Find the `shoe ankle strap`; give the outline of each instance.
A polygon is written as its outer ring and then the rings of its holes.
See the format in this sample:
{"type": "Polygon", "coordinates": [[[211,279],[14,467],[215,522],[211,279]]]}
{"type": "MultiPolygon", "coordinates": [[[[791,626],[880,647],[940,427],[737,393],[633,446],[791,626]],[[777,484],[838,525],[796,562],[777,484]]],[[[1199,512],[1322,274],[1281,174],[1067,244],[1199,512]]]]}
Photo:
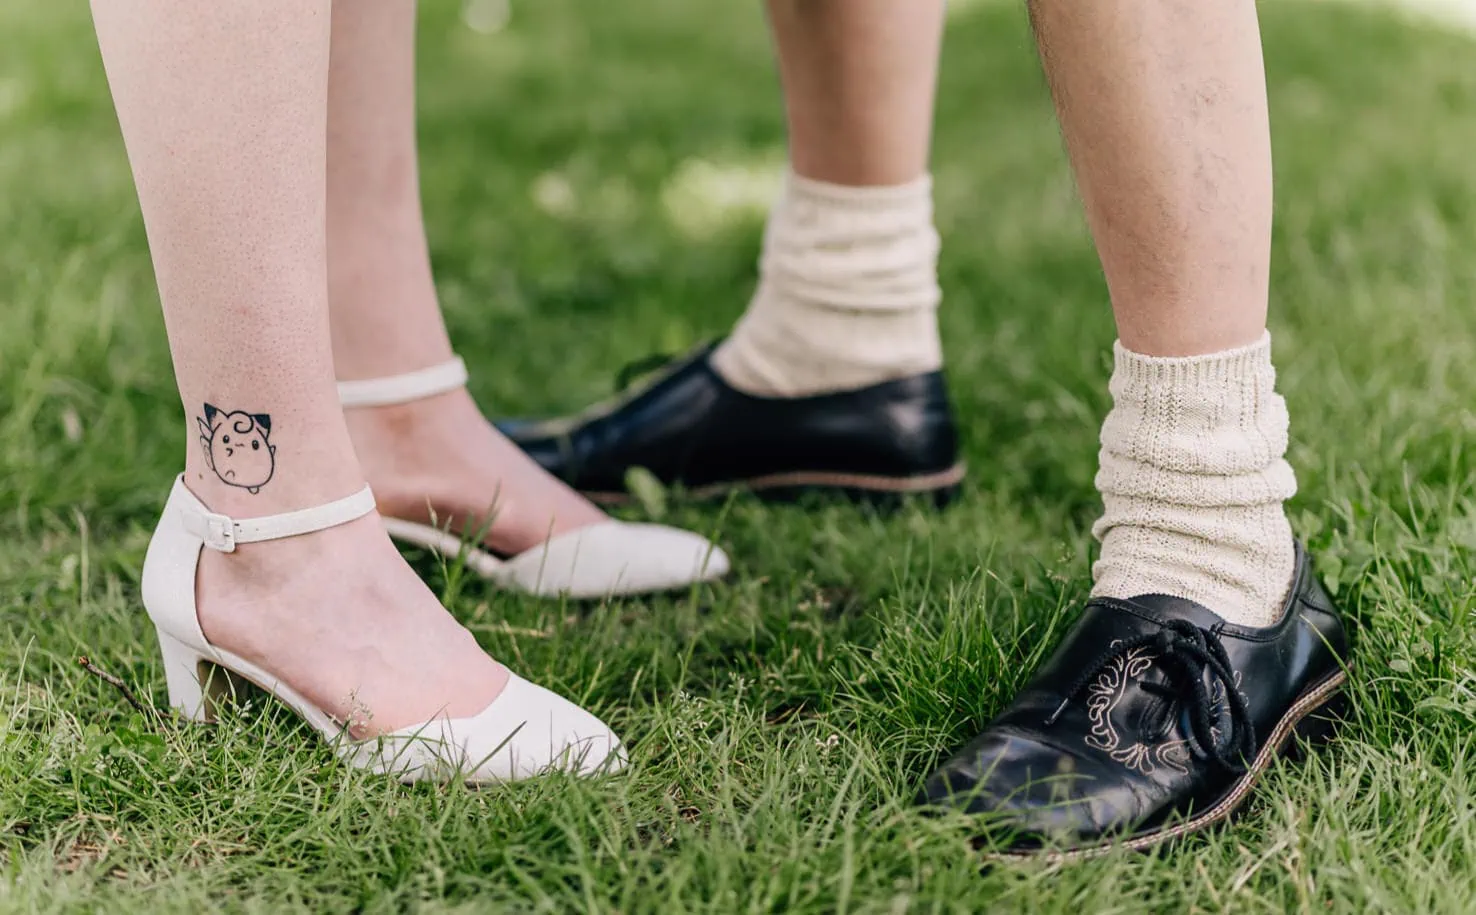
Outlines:
{"type": "Polygon", "coordinates": [[[237,520],[225,515],[187,505],[182,510],[184,526],[189,533],[201,539],[205,546],[220,552],[231,553],[240,544],[281,539],[316,532],[351,522],[372,512],[377,507],[371,489],[367,486],[346,498],[300,510],[273,515],[237,520]]]}
{"type": "Polygon", "coordinates": [[[454,390],[465,385],[469,378],[463,359],[456,357],[449,361],[432,367],[398,375],[372,379],[337,382],[341,405],[346,408],[384,406],[406,403],[454,390]]]}

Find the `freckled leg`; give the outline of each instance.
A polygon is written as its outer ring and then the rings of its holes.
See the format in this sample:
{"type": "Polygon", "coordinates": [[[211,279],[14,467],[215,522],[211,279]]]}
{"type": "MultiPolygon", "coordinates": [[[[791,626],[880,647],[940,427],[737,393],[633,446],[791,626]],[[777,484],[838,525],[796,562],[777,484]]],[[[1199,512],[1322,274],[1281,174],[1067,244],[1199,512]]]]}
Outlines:
{"type": "MultiPolygon", "coordinates": [[[[185,415],[186,483],[211,510],[243,519],[300,509],[349,495],[365,483],[337,403],[329,332],[325,226],[325,178],[330,0],[252,0],[248,3],[204,3],[191,0],[95,0],[93,14],[146,225],[185,415]]],[[[376,515],[308,536],[242,546],[233,553],[202,551],[196,588],[200,624],[210,641],[264,667],[341,720],[365,721],[366,733],[416,723],[445,708],[454,716],[477,713],[501,691],[507,675],[446,612],[394,549],[376,515]]]]}
{"type": "Polygon", "coordinates": [[[181,2],[109,2],[94,3],[95,20],[145,219],[188,427],[187,467],[189,486],[220,511],[263,515],[341,497],[362,485],[358,465],[337,409],[328,332],[324,216],[325,112],[329,2],[285,0],[197,9],[181,2]],[[200,419],[217,427],[224,416],[269,415],[272,429],[257,427],[259,447],[251,457],[230,447],[251,441],[245,429],[216,431],[212,447],[202,447],[200,419]],[[254,495],[243,484],[262,481],[261,445],[268,437],[276,450],[273,478],[254,495]]]}

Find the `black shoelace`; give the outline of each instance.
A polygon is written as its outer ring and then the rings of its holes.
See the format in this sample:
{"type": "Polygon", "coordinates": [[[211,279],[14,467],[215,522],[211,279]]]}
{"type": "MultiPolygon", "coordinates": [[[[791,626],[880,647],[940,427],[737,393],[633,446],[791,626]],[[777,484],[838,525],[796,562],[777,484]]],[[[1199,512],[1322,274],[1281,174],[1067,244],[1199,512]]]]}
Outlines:
{"type": "Polygon", "coordinates": [[[614,392],[619,395],[641,378],[665,367],[680,357],[676,354],[662,353],[654,353],[629,362],[618,371],[615,379],[614,392]]]}
{"type": "Polygon", "coordinates": [[[1191,737],[1206,756],[1216,764],[1231,772],[1243,772],[1254,757],[1256,747],[1253,725],[1244,699],[1236,687],[1234,675],[1217,627],[1205,630],[1183,619],[1166,622],[1161,629],[1116,644],[1087,666],[1066,692],[1063,701],[1045,721],[1047,727],[1052,726],[1073,698],[1105,669],[1115,659],[1141,647],[1152,646],[1157,652],[1156,663],[1163,669],[1167,683],[1140,683],[1144,690],[1184,709],[1191,737]],[[1203,675],[1207,672],[1218,685],[1229,712],[1229,723],[1222,733],[1216,734],[1218,723],[1217,702],[1203,675]]]}

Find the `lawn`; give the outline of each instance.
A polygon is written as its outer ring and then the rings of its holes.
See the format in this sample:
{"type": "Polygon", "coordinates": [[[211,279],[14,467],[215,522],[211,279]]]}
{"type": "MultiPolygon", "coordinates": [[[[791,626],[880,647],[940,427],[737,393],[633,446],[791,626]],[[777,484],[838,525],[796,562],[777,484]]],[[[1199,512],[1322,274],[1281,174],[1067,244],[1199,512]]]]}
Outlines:
{"type": "MultiPolygon", "coordinates": [[[[182,458],[181,421],[143,233],[84,4],[7,0],[0,6],[0,803],[0,911],[593,911],[1476,912],[1476,561],[1476,41],[1345,5],[1262,3],[1279,167],[1272,324],[1301,485],[1291,516],[1358,628],[1354,718],[1335,747],[1272,773],[1238,825],[1151,855],[1119,854],[1081,864],[980,867],[965,819],[919,817],[909,803],[926,771],[1009,699],[1089,589],[1097,425],[1105,409],[1112,331],[1103,284],[1070,182],[1022,10],[1006,3],[956,3],[949,23],[935,162],[943,234],[944,339],[972,475],[960,504],[939,515],[914,506],[886,518],[842,506],[693,505],[656,499],[639,511],[714,532],[736,560],[730,580],[687,595],[580,606],[506,596],[419,556],[416,561],[490,652],[609,718],[633,745],[630,772],[599,783],[552,779],[495,790],[398,786],[344,769],[285,709],[259,701],[210,729],[159,728],[76,662],[84,654],[155,705],[165,702],[162,670],[137,591],[148,534],[182,458]]],[[[720,334],[743,308],[784,133],[778,91],[757,3],[520,1],[501,29],[497,2],[437,0],[422,5],[422,129],[426,203],[440,291],[480,402],[497,416],[571,409],[606,394],[623,363],[720,334]]]]}

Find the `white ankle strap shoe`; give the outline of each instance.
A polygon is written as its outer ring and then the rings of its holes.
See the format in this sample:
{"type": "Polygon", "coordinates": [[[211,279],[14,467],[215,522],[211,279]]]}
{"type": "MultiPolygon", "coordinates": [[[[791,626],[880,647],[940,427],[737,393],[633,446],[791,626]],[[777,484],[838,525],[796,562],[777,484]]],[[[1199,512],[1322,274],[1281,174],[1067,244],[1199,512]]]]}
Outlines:
{"type": "Polygon", "coordinates": [[[372,739],[354,740],[344,726],[266,670],[208,642],[199,625],[195,597],[196,572],[202,549],[233,553],[240,545],[308,534],[353,521],[374,511],[374,498],[368,487],[346,498],[298,512],[237,520],[209,510],[178,477],[147,552],[142,579],[143,602],[158,632],[171,705],[192,721],[211,720],[217,703],[228,697],[240,681],[253,683],[284,702],[329,740],[348,763],[409,782],[424,780],[444,781],[459,774],[473,784],[523,779],[556,770],[584,775],[617,771],[624,766],[621,744],[607,726],[592,714],[552,692],[512,674],[504,690],[477,716],[452,720],[443,716],[372,739]]]}
{"type": "MultiPolygon", "coordinates": [[[[425,524],[387,517],[384,524],[392,537],[455,559],[465,547],[467,566],[483,577],[502,586],[542,596],[586,598],[649,593],[689,587],[693,583],[721,578],[731,567],[727,556],[720,548],[696,533],[662,525],[609,520],[550,538],[541,545],[503,559],[449,531],[425,524]]],[[[440,365],[392,377],[338,382],[341,404],[347,409],[402,404],[454,390],[467,384],[468,376],[463,359],[457,358],[440,365]]]]}

